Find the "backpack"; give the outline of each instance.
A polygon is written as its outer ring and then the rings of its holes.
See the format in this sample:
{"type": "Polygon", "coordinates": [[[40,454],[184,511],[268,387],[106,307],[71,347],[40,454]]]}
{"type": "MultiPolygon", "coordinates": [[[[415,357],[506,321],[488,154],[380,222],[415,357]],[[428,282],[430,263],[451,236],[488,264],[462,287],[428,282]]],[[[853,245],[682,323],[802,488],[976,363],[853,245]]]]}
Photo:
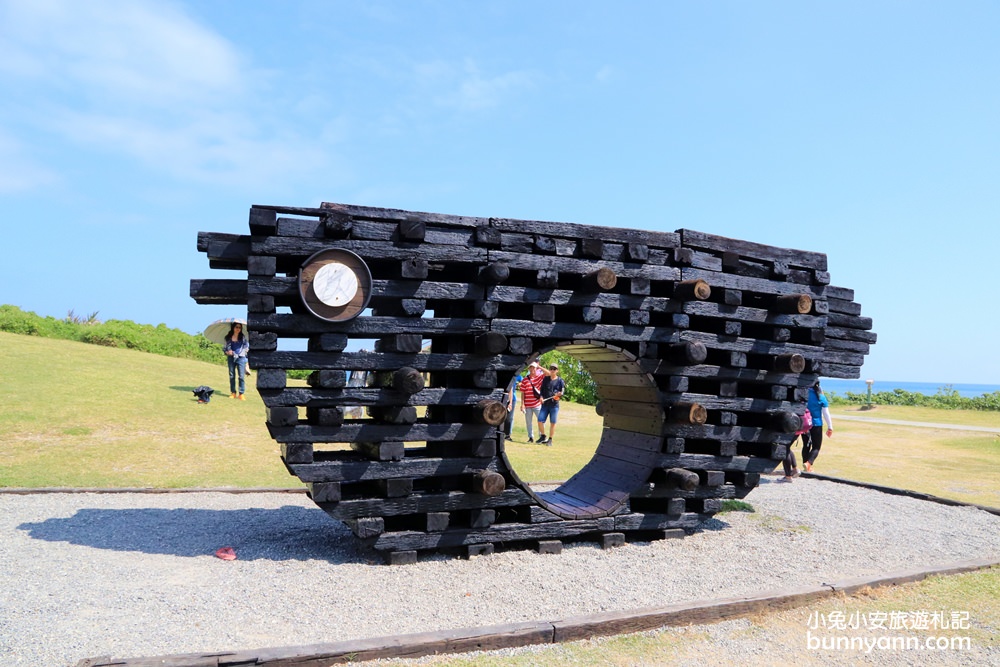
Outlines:
{"type": "Polygon", "coordinates": [[[813,422],[811,412],[807,409],[804,413],[802,417],[802,425],[800,429],[796,433],[796,435],[801,435],[808,432],[811,428],[813,422]]]}

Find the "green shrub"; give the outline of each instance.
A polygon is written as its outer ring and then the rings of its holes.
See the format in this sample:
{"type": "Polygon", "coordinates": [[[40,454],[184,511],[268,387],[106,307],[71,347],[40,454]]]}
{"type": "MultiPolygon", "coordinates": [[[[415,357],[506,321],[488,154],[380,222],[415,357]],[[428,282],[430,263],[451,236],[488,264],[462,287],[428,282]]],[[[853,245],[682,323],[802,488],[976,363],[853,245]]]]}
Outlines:
{"type": "MultiPolygon", "coordinates": [[[[211,342],[201,334],[191,335],[177,329],[168,328],[165,324],[154,325],[140,324],[126,320],[109,320],[101,323],[96,317],[97,313],[90,314],[86,317],[77,317],[71,309],[65,319],[59,320],[52,317],[43,317],[11,305],[0,305],[0,331],[16,334],[70,340],[109,347],[129,349],[171,357],[197,360],[213,363],[225,363],[225,357],[219,344],[211,342]]],[[[305,379],[310,375],[310,370],[290,370],[287,374],[290,379],[305,379]]]]}
{"type": "Polygon", "coordinates": [[[722,501],[722,506],[720,513],[739,511],[751,513],[755,513],[756,511],[753,505],[745,501],[730,499],[726,499],[722,501]]]}
{"type": "Polygon", "coordinates": [[[42,317],[30,312],[26,312],[15,306],[9,305],[0,305],[0,331],[24,335],[76,340],[75,334],[80,326],[63,320],[57,320],[51,317],[42,317]]]}
{"type": "Polygon", "coordinates": [[[165,356],[199,360],[216,363],[223,360],[222,348],[201,335],[190,335],[178,329],[171,329],[162,324],[156,326],[138,324],[131,321],[111,320],[101,323],[93,316],[83,319],[74,316],[72,310],[64,321],[40,316],[11,305],[0,305],[0,331],[17,334],[69,340],[111,347],[132,349],[165,356]]]}
{"type": "MultiPolygon", "coordinates": [[[[935,394],[928,395],[917,392],[911,392],[897,388],[890,391],[872,392],[870,401],[874,405],[931,407],[941,409],[988,410],[1000,410],[1000,391],[973,397],[964,397],[950,385],[939,387],[935,394]]],[[[868,393],[847,392],[844,398],[828,393],[832,404],[843,405],[864,405],[869,402],[868,393]]]]}
{"type": "Polygon", "coordinates": [[[969,409],[989,411],[1000,411],[1000,390],[995,392],[987,393],[967,400],[970,402],[969,409]]]}

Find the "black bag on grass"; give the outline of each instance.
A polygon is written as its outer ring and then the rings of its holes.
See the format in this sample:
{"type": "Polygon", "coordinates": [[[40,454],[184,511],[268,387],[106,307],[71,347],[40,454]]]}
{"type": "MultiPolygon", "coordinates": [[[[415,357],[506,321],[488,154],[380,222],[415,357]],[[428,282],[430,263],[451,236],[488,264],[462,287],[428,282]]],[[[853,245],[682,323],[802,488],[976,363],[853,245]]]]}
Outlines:
{"type": "Polygon", "coordinates": [[[210,387],[202,385],[197,387],[193,390],[193,394],[197,397],[199,403],[208,403],[210,400],[214,390],[210,387]]]}

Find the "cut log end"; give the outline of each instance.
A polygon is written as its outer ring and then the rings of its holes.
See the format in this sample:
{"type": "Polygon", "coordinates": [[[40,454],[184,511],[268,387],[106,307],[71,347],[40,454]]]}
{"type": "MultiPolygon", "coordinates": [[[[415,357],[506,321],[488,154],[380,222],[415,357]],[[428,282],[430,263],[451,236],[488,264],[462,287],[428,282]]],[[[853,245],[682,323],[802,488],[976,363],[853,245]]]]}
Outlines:
{"type": "Polygon", "coordinates": [[[707,358],[707,347],[700,341],[687,341],[670,346],[670,355],[672,360],[683,365],[693,365],[703,363],[707,358]]]}
{"type": "Polygon", "coordinates": [[[498,426],[502,424],[506,421],[508,413],[507,409],[501,402],[493,400],[483,400],[477,404],[477,413],[480,420],[485,423],[494,426],[498,426]]]}
{"type": "Polygon", "coordinates": [[[782,372],[799,373],[805,372],[806,364],[806,359],[801,355],[796,353],[779,355],[775,360],[775,369],[782,372]]]}
{"type": "Polygon", "coordinates": [[[483,267],[481,274],[482,280],[488,284],[492,284],[496,285],[504,282],[510,277],[510,271],[508,265],[502,262],[495,262],[483,267]]]}
{"type": "Polygon", "coordinates": [[[617,276],[612,270],[606,267],[602,267],[597,272],[596,277],[596,281],[599,287],[606,290],[613,289],[617,284],[617,276]]]}
{"type": "Polygon", "coordinates": [[[496,332],[488,332],[475,337],[475,349],[478,354],[489,355],[501,354],[508,346],[508,338],[504,334],[496,332]]]}
{"type": "Polygon", "coordinates": [[[505,478],[500,474],[496,472],[487,470],[483,470],[478,472],[474,475],[473,482],[476,492],[489,497],[494,497],[501,494],[505,490],[506,486],[505,478]]]}
{"type": "Polygon", "coordinates": [[[813,308],[813,300],[811,296],[807,294],[793,294],[791,295],[783,295],[777,298],[776,303],[777,310],[781,312],[797,314],[807,314],[811,312],[813,308]]]}
{"type": "Polygon", "coordinates": [[[699,300],[703,301],[711,298],[711,287],[707,282],[701,279],[689,280],[678,283],[675,288],[675,297],[685,300],[699,300]]]}
{"type": "Polygon", "coordinates": [[[700,480],[697,473],[681,468],[672,468],[665,471],[666,481],[670,486],[687,491],[693,491],[698,487],[700,480]]]}
{"type": "Polygon", "coordinates": [[[774,426],[776,430],[786,433],[795,433],[802,427],[802,417],[792,412],[782,411],[774,414],[774,426]]]}
{"type": "Polygon", "coordinates": [[[424,379],[421,373],[417,370],[411,367],[403,367],[393,373],[392,384],[393,388],[407,394],[414,394],[423,389],[425,385],[424,379]]]}
{"type": "Polygon", "coordinates": [[[679,403],[670,407],[669,412],[669,418],[671,422],[697,425],[701,425],[707,423],[707,409],[702,405],[695,403],[679,403]]]}

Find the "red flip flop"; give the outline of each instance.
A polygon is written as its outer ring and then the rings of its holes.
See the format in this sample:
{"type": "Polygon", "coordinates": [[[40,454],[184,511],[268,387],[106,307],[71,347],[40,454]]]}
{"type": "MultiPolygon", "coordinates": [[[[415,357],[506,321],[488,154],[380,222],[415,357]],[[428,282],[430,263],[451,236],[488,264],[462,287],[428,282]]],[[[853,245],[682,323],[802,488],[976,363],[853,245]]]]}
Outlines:
{"type": "Polygon", "coordinates": [[[236,560],[237,557],[233,548],[229,547],[224,547],[219,549],[215,552],[215,556],[223,560],[236,560]]]}

